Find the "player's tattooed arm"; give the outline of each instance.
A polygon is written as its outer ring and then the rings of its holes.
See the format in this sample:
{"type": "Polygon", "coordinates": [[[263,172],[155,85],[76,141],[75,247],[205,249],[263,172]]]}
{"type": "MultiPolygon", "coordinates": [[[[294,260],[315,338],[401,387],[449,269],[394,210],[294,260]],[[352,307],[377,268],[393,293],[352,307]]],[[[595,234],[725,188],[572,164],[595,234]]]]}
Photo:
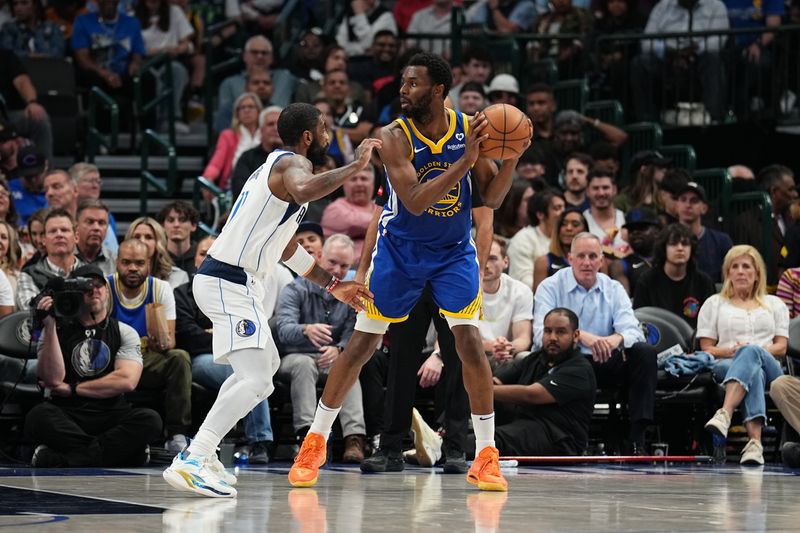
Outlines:
{"type": "Polygon", "coordinates": [[[386,167],[388,177],[394,191],[407,210],[415,215],[420,215],[427,209],[441,200],[467,172],[473,162],[467,158],[463,157],[451,165],[447,170],[436,177],[424,183],[420,183],[413,165],[409,158],[411,151],[407,137],[397,124],[392,124],[382,129],[381,136],[384,145],[380,150],[380,156],[386,167]]]}
{"type": "Polygon", "coordinates": [[[356,149],[354,161],[342,167],[318,174],[313,174],[313,166],[307,158],[300,156],[291,157],[287,167],[283,172],[283,185],[295,203],[301,204],[323,198],[340,187],[347,179],[364,168],[369,164],[372,150],[381,146],[381,140],[369,138],[361,142],[356,149]]]}

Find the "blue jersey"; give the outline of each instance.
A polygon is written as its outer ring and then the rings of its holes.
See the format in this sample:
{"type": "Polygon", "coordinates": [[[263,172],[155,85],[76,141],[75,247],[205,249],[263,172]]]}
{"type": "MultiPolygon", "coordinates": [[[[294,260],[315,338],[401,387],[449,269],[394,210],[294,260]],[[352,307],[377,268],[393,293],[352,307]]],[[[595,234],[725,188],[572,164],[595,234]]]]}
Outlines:
{"type": "Polygon", "coordinates": [[[140,338],[147,338],[146,305],[155,302],[154,277],[148,276],[146,282],[147,286],[143,297],[138,304],[130,307],[122,303],[119,294],[121,291],[118,285],[118,274],[108,275],[107,280],[111,290],[112,302],[112,309],[111,316],[115,318],[120,322],[124,323],[132,327],[139,334],[140,338]]]}
{"type": "MultiPolygon", "coordinates": [[[[418,216],[411,213],[402,204],[391,186],[391,177],[387,171],[389,196],[380,218],[381,231],[404,240],[414,241],[429,245],[444,246],[455,245],[470,239],[472,195],[469,170],[445,196],[418,216]]],[[[462,113],[447,109],[450,124],[447,132],[437,143],[428,139],[418,131],[411,119],[401,117],[396,120],[408,138],[410,146],[409,158],[414,166],[418,180],[423,183],[435,179],[465,154],[468,125],[466,116],[462,113]]]]}

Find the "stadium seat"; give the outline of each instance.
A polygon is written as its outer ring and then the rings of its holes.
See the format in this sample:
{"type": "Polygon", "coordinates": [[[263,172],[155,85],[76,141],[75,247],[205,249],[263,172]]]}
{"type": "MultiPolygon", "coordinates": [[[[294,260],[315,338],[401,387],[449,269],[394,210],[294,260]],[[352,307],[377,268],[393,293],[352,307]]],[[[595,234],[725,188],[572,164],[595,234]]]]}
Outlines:
{"type": "Polygon", "coordinates": [[[696,167],[696,154],[694,149],[691,145],[679,144],[659,147],[659,151],[664,156],[672,159],[674,167],[686,169],[691,174],[693,173],[696,167]]]}
{"type": "Polygon", "coordinates": [[[569,80],[560,81],[554,84],[553,89],[555,99],[558,105],[558,110],[574,110],[583,113],[587,103],[589,94],[589,87],[587,79],[573,79],[569,80]]]}
{"type": "MultiPolygon", "coordinates": [[[[18,311],[0,319],[0,353],[8,357],[31,360],[37,357],[36,345],[31,340],[29,328],[30,320],[30,311],[18,311]]],[[[19,384],[15,381],[0,381],[0,396],[3,402],[12,401],[20,405],[31,406],[42,398],[42,394],[37,385],[31,384],[19,384]]],[[[2,413],[5,419],[7,413],[2,413]]]]}
{"type": "Polygon", "coordinates": [[[53,144],[55,153],[73,155],[78,141],[80,129],[79,125],[81,117],[80,108],[73,64],[66,59],[45,57],[26,57],[22,61],[37,91],[37,98],[39,102],[47,111],[50,117],[53,135],[53,144]]]}
{"type": "Polygon", "coordinates": [[[756,191],[752,192],[733,194],[729,202],[730,216],[727,226],[729,234],[734,243],[753,245],[760,252],[766,263],[768,273],[772,270],[773,264],[772,243],[772,206],[770,198],[766,192],[756,191]]]}
{"type": "Polygon", "coordinates": [[[657,123],[651,122],[639,122],[624,126],[624,131],[628,134],[628,138],[623,148],[623,157],[621,167],[622,178],[620,186],[627,185],[630,162],[633,155],[642,150],[653,150],[660,149],[662,144],[663,134],[661,126],[657,123]]]}
{"type": "Polygon", "coordinates": [[[714,222],[714,226],[720,228],[730,218],[730,201],[732,194],[732,180],[726,168],[710,168],[706,169],[695,170],[692,174],[695,181],[705,189],[709,204],[709,212],[706,217],[710,221],[714,222]]]}

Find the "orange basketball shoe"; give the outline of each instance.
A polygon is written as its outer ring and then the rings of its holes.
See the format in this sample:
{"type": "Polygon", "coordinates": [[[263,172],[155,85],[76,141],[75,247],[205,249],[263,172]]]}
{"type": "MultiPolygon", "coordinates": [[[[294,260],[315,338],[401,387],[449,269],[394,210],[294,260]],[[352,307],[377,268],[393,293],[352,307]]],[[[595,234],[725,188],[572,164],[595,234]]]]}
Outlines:
{"type": "Polygon", "coordinates": [[[318,470],[326,461],[326,440],[323,436],[316,433],[309,432],[304,439],[300,450],[288,475],[288,479],[291,485],[297,487],[310,487],[316,484],[318,477],[318,470]]]}
{"type": "Polygon", "coordinates": [[[481,450],[475,459],[467,474],[467,482],[477,485],[479,489],[490,491],[508,491],[508,486],[507,482],[501,474],[499,464],[499,452],[495,447],[487,446],[481,450]]]}

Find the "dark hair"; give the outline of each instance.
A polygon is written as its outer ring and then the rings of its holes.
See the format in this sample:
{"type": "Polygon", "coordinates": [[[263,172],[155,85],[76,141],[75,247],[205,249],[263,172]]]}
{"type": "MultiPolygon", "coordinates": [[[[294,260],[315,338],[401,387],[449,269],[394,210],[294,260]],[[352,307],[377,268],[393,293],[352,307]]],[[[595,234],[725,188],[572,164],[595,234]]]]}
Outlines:
{"type": "Polygon", "coordinates": [[[75,217],[76,221],[79,219],[82,212],[87,209],[101,209],[109,213],[109,209],[103,202],[98,199],[88,198],[90,199],[85,199],[79,202],[76,213],[75,217]]]}
{"type": "Polygon", "coordinates": [[[593,143],[589,150],[589,155],[595,160],[619,159],[619,153],[617,148],[612,144],[606,141],[600,141],[593,143]]]}
{"type": "Polygon", "coordinates": [[[462,65],[468,64],[471,60],[475,59],[475,60],[488,63],[492,66],[492,58],[490,53],[488,49],[484,47],[480,46],[470,46],[464,53],[462,59],[462,65]]]}
{"type": "Polygon", "coordinates": [[[688,182],[692,181],[690,174],[685,169],[679,168],[673,168],[667,170],[664,177],[660,183],[659,188],[675,196],[685,187],[688,182]]]}
{"type": "Polygon", "coordinates": [[[595,163],[594,159],[589,155],[585,153],[581,152],[573,152],[568,155],[564,160],[566,169],[566,164],[571,160],[574,159],[578,161],[583,165],[590,171],[591,171],[595,163]]]}
{"type": "Polygon", "coordinates": [[[557,307],[552,309],[545,315],[544,320],[546,320],[550,315],[555,314],[567,317],[573,332],[579,328],[579,319],[577,315],[571,310],[567,308],[563,307],[557,307]]]}
{"type": "Polygon", "coordinates": [[[179,217],[188,219],[195,226],[199,220],[199,213],[195,208],[186,202],[182,201],[174,201],[164,206],[159,212],[156,218],[159,223],[163,226],[165,220],[172,210],[176,211],[179,217]]]}
{"type": "Polygon", "coordinates": [[[293,147],[299,144],[305,131],[315,132],[317,127],[321,113],[315,106],[305,103],[292,103],[283,110],[280,115],[278,121],[278,133],[286,147],[293,147]]]}
{"type": "Polygon", "coordinates": [[[54,218],[65,218],[69,219],[74,230],[75,222],[71,214],[66,209],[62,208],[51,208],[47,213],[44,219],[45,228],[48,221],[54,218]]]}
{"type": "Polygon", "coordinates": [[[587,177],[587,184],[591,183],[592,180],[598,178],[607,178],[611,180],[613,184],[616,184],[616,179],[615,179],[613,170],[606,165],[598,164],[600,165],[594,165],[590,170],[587,177]]]}
{"type": "Polygon", "coordinates": [[[553,97],[554,95],[553,89],[550,85],[543,83],[534,83],[527,89],[526,96],[535,93],[546,93],[553,97]]]}
{"type": "Polygon", "coordinates": [[[538,226],[539,222],[537,215],[539,213],[548,214],[550,204],[553,198],[557,197],[564,200],[563,194],[559,190],[552,188],[548,188],[530,198],[527,211],[530,226],[538,226]]]}
{"type": "Polygon", "coordinates": [[[29,236],[31,232],[31,224],[34,222],[40,222],[43,226],[50,210],[49,208],[40,208],[32,213],[28,218],[26,225],[29,236]]]}
{"type": "Polygon", "coordinates": [[[462,86],[459,92],[459,95],[465,92],[476,92],[480,94],[485,98],[486,96],[483,85],[481,83],[473,81],[466,81],[462,86]]]}
{"type": "Polygon", "coordinates": [[[379,38],[381,37],[390,36],[394,38],[396,42],[397,41],[399,40],[397,34],[393,31],[388,29],[384,29],[375,33],[373,37],[373,43],[379,38]]]}
{"type": "Polygon", "coordinates": [[[494,220],[494,233],[507,238],[512,238],[512,230],[520,230],[517,226],[517,211],[525,192],[532,186],[524,180],[516,180],[512,182],[511,187],[502,202],[500,207],[495,211],[494,220]]]}
{"type": "Polygon", "coordinates": [[[443,98],[447,96],[452,86],[453,81],[451,68],[447,62],[439,56],[425,52],[414,55],[410,60],[407,66],[421,66],[426,67],[428,75],[434,85],[444,85],[443,98]]]}
{"type": "Polygon", "coordinates": [[[550,241],[549,252],[559,257],[566,257],[570,250],[564,250],[561,243],[559,232],[567,216],[572,213],[578,214],[583,225],[583,231],[588,231],[588,223],[581,209],[573,206],[568,206],[564,210],[557,219],[550,241]]]}
{"type": "MultiPolygon", "coordinates": [[[[160,30],[164,32],[169,31],[170,21],[170,12],[171,2],[168,0],[159,0],[157,25],[160,30]]],[[[137,2],[133,13],[140,23],[142,31],[147,29],[150,25],[150,15],[147,9],[146,2],[142,0],[137,2]]]]}
{"type": "MultiPolygon", "coordinates": [[[[36,21],[40,22],[44,21],[45,17],[45,10],[41,0],[32,0],[33,14],[36,21]]],[[[7,3],[13,17],[13,0],[7,3]]]]}
{"type": "Polygon", "coordinates": [[[687,267],[690,271],[695,269],[695,260],[699,245],[699,241],[692,231],[685,225],[678,223],[673,223],[662,229],[657,236],[654,245],[653,265],[657,268],[663,268],[666,262],[666,251],[667,245],[676,244],[680,242],[688,242],[691,247],[691,255],[688,262],[687,267]]]}
{"type": "Polygon", "coordinates": [[[403,71],[408,64],[411,59],[416,55],[424,52],[421,48],[417,47],[411,47],[402,52],[398,57],[396,63],[396,70],[401,76],[403,71]]]}
{"type": "Polygon", "coordinates": [[[783,176],[787,175],[794,179],[794,174],[791,169],[783,165],[775,164],[766,167],[760,170],[756,178],[762,190],[769,192],[772,187],[778,186],[782,180],[783,176]]]}

